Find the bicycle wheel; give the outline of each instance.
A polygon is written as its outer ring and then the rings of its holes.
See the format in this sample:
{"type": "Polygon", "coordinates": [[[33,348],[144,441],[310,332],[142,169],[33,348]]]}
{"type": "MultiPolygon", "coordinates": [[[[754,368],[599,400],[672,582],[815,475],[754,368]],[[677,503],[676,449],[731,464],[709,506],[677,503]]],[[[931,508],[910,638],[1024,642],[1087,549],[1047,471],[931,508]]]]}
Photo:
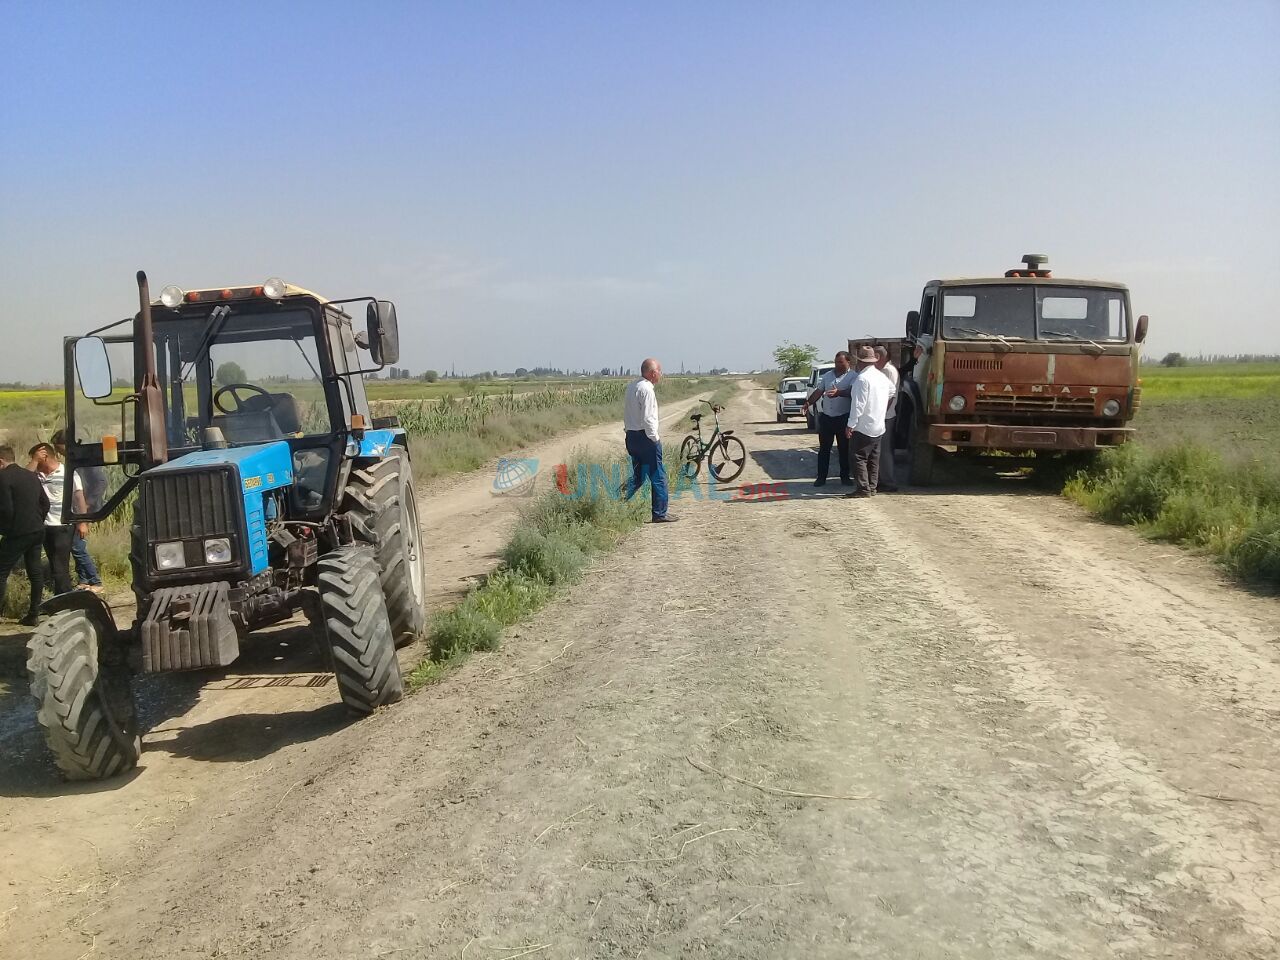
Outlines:
{"type": "Polygon", "coordinates": [[[724,482],[730,481],[739,476],[745,467],[746,453],[744,445],[737,437],[729,436],[721,439],[708,453],[708,467],[712,475],[717,481],[724,482]]]}
{"type": "Polygon", "coordinates": [[[682,442],[679,453],[678,469],[681,475],[690,480],[697,476],[701,465],[701,448],[697,439],[693,436],[687,436],[682,442]]]}

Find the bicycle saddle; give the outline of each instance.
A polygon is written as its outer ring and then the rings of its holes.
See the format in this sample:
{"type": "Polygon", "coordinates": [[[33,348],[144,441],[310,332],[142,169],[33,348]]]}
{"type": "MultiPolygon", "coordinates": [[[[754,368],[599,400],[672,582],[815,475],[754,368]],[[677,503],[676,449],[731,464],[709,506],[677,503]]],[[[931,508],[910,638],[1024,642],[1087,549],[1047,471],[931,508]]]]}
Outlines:
{"type": "Polygon", "coordinates": [[[690,419],[694,421],[698,421],[704,416],[700,413],[694,413],[690,415],[690,419]]]}
{"type": "Polygon", "coordinates": [[[721,436],[726,437],[731,436],[734,432],[734,430],[721,430],[721,436]]]}

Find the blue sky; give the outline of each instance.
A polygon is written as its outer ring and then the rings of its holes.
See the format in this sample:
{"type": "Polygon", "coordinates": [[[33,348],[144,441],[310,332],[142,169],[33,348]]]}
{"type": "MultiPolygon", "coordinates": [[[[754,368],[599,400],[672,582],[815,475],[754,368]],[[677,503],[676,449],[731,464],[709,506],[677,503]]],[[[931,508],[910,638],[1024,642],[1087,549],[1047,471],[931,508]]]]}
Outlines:
{"type": "Polygon", "coordinates": [[[1280,277],[1280,3],[1232,4],[474,3],[5,5],[7,45],[0,73],[0,277],[6,290],[0,380],[55,378],[60,338],[132,311],[132,273],[141,266],[158,285],[218,286],[279,276],[337,298],[371,293],[397,301],[410,368],[633,365],[650,353],[678,366],[758,367],[783,337],[833,349],[849,336],[896,333],[930,277],[1000,273],[1026,252],[1047,252],[1059,274],[1129,282],[1136,310],[1152,315],[1150,351],[1280,351],[1270,296],[1280,277]]]}

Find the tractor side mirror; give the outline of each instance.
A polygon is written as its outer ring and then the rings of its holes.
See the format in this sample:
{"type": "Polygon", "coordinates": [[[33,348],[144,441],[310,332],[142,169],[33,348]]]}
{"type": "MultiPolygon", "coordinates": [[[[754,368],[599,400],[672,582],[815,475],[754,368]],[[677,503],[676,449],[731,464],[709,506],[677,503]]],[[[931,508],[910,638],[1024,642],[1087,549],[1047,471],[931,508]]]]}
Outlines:
{"type": "Polygon", "coordinates": [[[906,337],[913,340],[918,335],[920,315],[918,311],[912,310],[907,313],[906,322],[906,337]]]}
{"type": "Polygon", "coordinates": [[[74,351],[77,376],[81,391],[86,398],[98,399],[110,396],[112,389],[110,361],[104,341],[98,337],[83,337],[76,341],[74,351]]]}
{"type": "Polygon", "coordinates": [[[374,362],[380,366],[397,363],[399,359],[399,349],[398,326],[395,305],[389,301],[374,301],[369,303],[367,310],[368,349],[374,362]]]}
{"type": "Polygon", "coordinates": [[[1149,322],[1149,317],[1146,315],[1140,315],[1138,319],[1135,334],[1135,341],[1138,343],[1143,343],[1147,335],[1149,322]]]}

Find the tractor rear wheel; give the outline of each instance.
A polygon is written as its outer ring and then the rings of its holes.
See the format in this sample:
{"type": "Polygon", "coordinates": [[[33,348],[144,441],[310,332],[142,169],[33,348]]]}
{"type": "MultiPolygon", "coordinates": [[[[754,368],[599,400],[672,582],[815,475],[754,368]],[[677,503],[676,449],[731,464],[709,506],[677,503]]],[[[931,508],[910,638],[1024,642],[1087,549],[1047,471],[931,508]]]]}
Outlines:
{"type": "Polygon", "coordinates": [[[83,609],[54,612],[35,632],[28,642],[30,689],[37,705],[37,718],[58,768],[71,780],[101,779],[132,770],[140,759],[141,743],[133,696],[126,665],[116,651],[107,650],[101,628],[83,609]]]}
{"type": "Polygon", "coordinates": [[[381,460],[363,465],[352,471],[345,490],[342,509],[351,518],[355,536],[375,551],[393,639],[398,647],[408,644],[423,632],[426,620],[424,567],[413,484],[411,463],[404,447],[397,445],[381,460]]]}
{"type": "Polygon", "coordinates": [[[373,552],[365,546],[344,546],[326,554],[317,563],[317,582],[324,637],[342,701],[356,713],[368,714],[378,707],[399,701],[403,696],[403,683],[379,577],[378,563],[373,552]]]}

